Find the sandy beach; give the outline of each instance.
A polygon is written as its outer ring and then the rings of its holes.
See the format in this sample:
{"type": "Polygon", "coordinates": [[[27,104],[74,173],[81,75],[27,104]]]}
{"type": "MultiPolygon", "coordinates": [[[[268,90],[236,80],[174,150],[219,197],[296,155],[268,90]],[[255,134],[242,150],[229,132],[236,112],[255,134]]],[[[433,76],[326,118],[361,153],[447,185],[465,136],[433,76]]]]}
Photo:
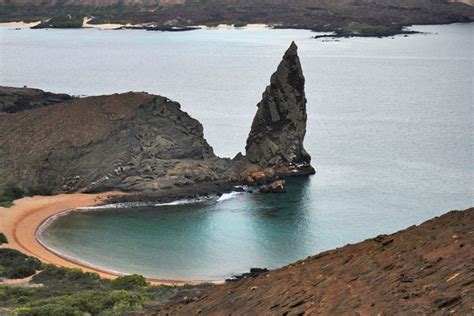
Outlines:
{"type": "Polygon", "coordinates": [[[83,18],[83,23],[82,27],[85,28],[94,28],[104,30],[113,30],[118,29],[125,26],[132,26],[128,24],[126,24],[128,25],[111,23],[103,24],[91,24],[88,22],[92,21],[92,18],[86,17],[83,18]]]}
{"type": "MultiPolygon", "coordinates": [[[[42,196],[26,197],[15,201],[14,205],[9,208],[0,207],[0,232],[4,233],[8,240],[8,244],[5,244],[0,247],[12,248],[39,259],[43,262],[70,268],[79,268],[85,271],[98,273],[102,278],[111,279],[117,278],[118,274],[77,262],[56,254],[50,251],[40,244],[36,238],[36,233],[41,224],[49,218],[59,213],[75,208],[93,206],[104,202],[110,197],[124,194],[119,192],[107,192],[99,194],[64,194],[53,196],[42,196]]],[[[148,280],[155,285],[161,284],[176,285],[202,283],[197,281],[152,280],[148,280]]]]}
{"type": "Polygon", "coordinates": [[[31,22],[27,23],[22,21],[18,22],[6,22],[0,23],[0,27],[19,28],[30,28],[35,26],[41,23],[40,21],[35,22],[31,22]]]}

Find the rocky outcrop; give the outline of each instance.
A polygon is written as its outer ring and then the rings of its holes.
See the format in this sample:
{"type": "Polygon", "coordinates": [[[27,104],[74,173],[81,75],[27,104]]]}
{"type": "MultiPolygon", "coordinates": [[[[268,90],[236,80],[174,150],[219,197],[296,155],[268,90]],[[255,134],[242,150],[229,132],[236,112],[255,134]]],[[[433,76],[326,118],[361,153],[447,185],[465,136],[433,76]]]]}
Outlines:
{"type": "MultiPolygon", "coordinates": [[[[67,95],[59,95],[31,89],[0,88],[0,179],[0,193],[9,185],[17,186],[27,192],[53,193],[82,191],[93,192],[110,190],[137,191],[145,195],[165,190],[172,192],[178,188],[188,187],[182,190],[189,193],[189,186],[206,184],[227,186],[233,184],[268,185],[268,189],[262,191],[274,193],[284,192],[286,188],[282,177],[287,176],[313,174],[314,170],[310,164],[310,157],[302,145],[306,131],[306,101],[304,91],[304,79],[295,44],[292,43],[275,73],[260,102],[247,143],[247,156],[238,155],[233,160],[216,157],[212,148],[204,138],[202,125],[180,109],[180,105],[164,97],[141,93],[130,93],[74,99],[67,95]]],[[[195,192],[203,193],[200,187],[195,192]]]]}
{"type": "Polygon", "coordinates": [[[214,154],[212,148],[204,139],[202,125],[180,109],[180,105],[164,97],[141,93],[127,93],[115,95],[83,98],[13,114],[0,113],[0,179],[0,191],[9,184],[14,184],[28,191],[55,192],[120,190],[127,191],[147,191],[173,188],[203,182],[210,182],[224,179],[229,181],[230,173],[230,160],[217,158],[214,154]]]}
{"type": "Polygon", "coordinates": [[[263,94],[262,101],[257,105],[258,109],[253,121],[250,133],[247,140],[246,149],[246,158],[251,162],[264,168],[271,167],[281,174],[311,174],[315,172],[310,164],[311,158],[304,148],[303,143],[306,132],[307,115],[306,110],[306,100],[304,88],[305,81],[297,51],[296,45],[293,41],[285,54],[275,73],[271,77],[270,83],[263,94]]]}
{"type": "Polygon", "coordinates": [[[286,192],[286,181],[284,180],[276,180],[267,185],[264,185],[260,186],[259,191],[262,193],[282,193],[286,192]]]}
{"type": "Polygon", "coordinates": [[[370,240],[321,253],[274,271],[267,272],[235,282],[230,282],[210,290],[197,300],[189,302],[175,301],[165,306],[151,307],[137,314],[146,315],[347,315],[471,315],[474,298],[474,236],[472,232],[474,225],[474,208],[464,211],[454,211],[391,235],[382,235],[370,240]]]}
{"type": "Polygon", "coordinates": [[[74,97],[66,94],[56,94],[43,91],[38,89],[24,88],[4,87],[0,87],[0,112],[13,113],[19,112],[62,102],[70,100],[74,97]]]}

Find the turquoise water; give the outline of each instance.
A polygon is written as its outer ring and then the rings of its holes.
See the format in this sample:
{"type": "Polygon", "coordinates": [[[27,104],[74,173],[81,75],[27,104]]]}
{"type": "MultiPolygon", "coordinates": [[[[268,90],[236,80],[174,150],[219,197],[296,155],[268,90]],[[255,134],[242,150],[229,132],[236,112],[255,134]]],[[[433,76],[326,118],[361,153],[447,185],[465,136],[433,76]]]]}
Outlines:
{"type": "Polygon", "coordinates": [[[253,115],[264,88],[291,40],[297,41],[305,75],[308,104],[308,129],[305,145],[319,173],[310,179],[291,182],[289,194],[274,196],[241,194],[225,200],[194,204],[76,213],[58,219],[44,233],[47,244],[68,255],[102,267],[127,273],[135,272],[156,278],[185,279],[218,279],[256,267],[275,268],[317,252],[408,227],[450,210],[473,206],[473,44],[474,24],[454,24],[443,26],[418,26],[414,28],[430,34],[382,39],[343,39],[337,42],[323,42],[311,39],[313,33],[300,30],[220,30],[177,33],[162,33],[139,31],[57,30],[0,30],[0,85],[26,85],[56,92],[90,95],[135,90],[161,94],[180,102],[183,109],[203,123],[205,135],[218,155],[231,156],[243,150],[253,115]]]}

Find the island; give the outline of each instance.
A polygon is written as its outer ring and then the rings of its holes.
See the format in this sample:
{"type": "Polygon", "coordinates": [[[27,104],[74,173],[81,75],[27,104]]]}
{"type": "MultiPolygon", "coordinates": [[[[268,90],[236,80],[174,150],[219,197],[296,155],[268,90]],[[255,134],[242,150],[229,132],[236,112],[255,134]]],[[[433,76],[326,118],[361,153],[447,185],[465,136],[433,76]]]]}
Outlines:
{"type": "Polygon", "coordinates": [[[204,27],[211,28],[221,25],[230,25],[236,27],[244,27],[250,24],[263,24],[276,28],[308,29],[320,32],[330,32],[332,36],[340,37],[353,36],[391,36],[397,34],[411,34],[404,27],[417,24],[440,24],[460,22],[472,22],[474,18],[474,3],[470,0],[444,0],[422,1],[385,0],[373,1],[368,0],[354,1],[337,0],[333,1],[322,1],[260,0],[256,1],[224,0],[191,1],[177,0],[151,0],[129,1],[110,0],[106,1],[73,0],[65,2],[54,1],[10,0],[0,2],[0,21],[9,22],[15,21],[36,22],[33,28],[75,28],[100,26],[117,29],[124,28],[166,31],[188,31],[204,27]]]}

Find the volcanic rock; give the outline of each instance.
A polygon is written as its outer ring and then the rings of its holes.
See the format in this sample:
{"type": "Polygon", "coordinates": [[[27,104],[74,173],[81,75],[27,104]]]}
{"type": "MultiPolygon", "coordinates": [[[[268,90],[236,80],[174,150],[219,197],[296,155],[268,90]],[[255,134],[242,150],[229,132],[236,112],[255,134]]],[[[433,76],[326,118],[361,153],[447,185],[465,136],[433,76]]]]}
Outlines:
{"type": "Polygon", "coordinates": [[[0,113],[0,182],[0,192],[9,184],[13,184],[27,191],[37,191],[56,192],[122,190],[127,191],[140,191],[166,189],[204,182],[211,182],[229,178],[231,173],[230,160],[216,157],[212,148],[204,138],[202,125],[180,109],[180,105],[164,97],[141,93],[127,93],[115,95],[83,98],[12,114],[0,113]]]}
{"type": "Polygon", "coordinates": [[[282,193],[286,192],[286,181],[284,180],[278,180],[266,185],[262,185],[259,187],[259,191],[262,193],[282,193]]]}
{"type": "Polygon", "coordinates": [[[38,89],[24,88],[4,87],[0,87],[0,112],[13,113],[19,112],[62,102],[70,100],[74,97],[66,94],[56,94],[42,91],[38,89]]]}
{"type": "Polygon", "coordinates": [[[246,156],[249,161],[263,168],[270,167],[278,170],[280,174],[313,174],[314,170],[310,164],[311,158],[304,148],[303,143],[306,132],[307,115],[306,110],[306,102],[304,87],[305,81],[297,51],[296,45],[293,41],[285,54],[275,73],[271,77],[270,83],[263,94],[262,101],[257,105],[258,109],[253,121],[250,133],[247,140],[246,149],[246,156]]]}

